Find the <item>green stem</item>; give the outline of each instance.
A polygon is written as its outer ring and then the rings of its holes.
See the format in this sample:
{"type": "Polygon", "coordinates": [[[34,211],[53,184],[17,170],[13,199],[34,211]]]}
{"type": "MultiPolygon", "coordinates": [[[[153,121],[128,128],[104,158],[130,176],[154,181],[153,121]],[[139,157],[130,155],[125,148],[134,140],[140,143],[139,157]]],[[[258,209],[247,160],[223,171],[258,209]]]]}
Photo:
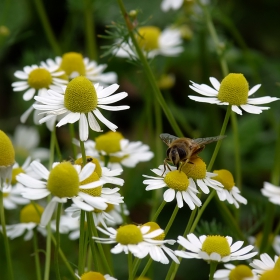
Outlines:
{"type": "Polygon", "coordinates": [[[92,5],[91,5],[93,1],[88,0],[84,0],[84,9],[85,29],[85,33],[87,50],[88,56],[90,59],[97,60],[97,51],[96,42],[95,37],[96,39],[95,30],[95,29],[93,17],[93,12],[92,5]]]}
{"type": "Polygon", "coordinates": [[[42,279],[41,276],[40,262],[39,257],[38,244],[37,233],[37,229],[35,229],[37,228],[33,229],[33,242],[34,252],[35,260],[36,274],[36,278],[37,280],[41,280],[42,279]]]}
{"type": "Polygon", "coordinates": [[[156,80],[150,67],[145,56],[144,55],[134,35],[134,27],[130,20],[129,16],[126,11],[122,0],[117,0],[118,3],[125,22],[127,27],[128,32],[134,46],[143,68],[150,85],[157,100],[161,106],[163,111],[165,114],[167,119],[178,137],[183,137],[183,134],[170,110],[167,105],[158,87],[156,80]]]}
{"type": "Polygon", "coordinates": [[[60,278],[59,265],[59,257],[60,239],[60,234],[59,230],[60,222],[61,211],[62,207],[62,203],[58,203],[57,210],[56,227],[56,239],[55,256],[55,263],[56,279],[62,279],[60,278]]]}
{"type": "MultiPolygon", "coordinates": [[[[212,168],[218,153],[222,142],[220,139],[216,144],[215,149],[213,153],[209,165],[208,163],[207,171],[211,171],[212,168]]],[[[229,118],[231,114],[231,106],[227,106],[227,109],[223,124],[220,133],[220,135],[225,135],[225,133],[229,118]]]]}
{"type": "Polygon", "coordinates": [[[53,50],[56,55],[60,55],[61,53],[61,51],[59,45],[56,40],[56,39],[52,30],[48,19],[42,2],[41,0],[34,0],[35,5],[40,18],[42,24],[48,40],[53,50]]]}
{"type": "Polygon", "coordinates": [[[132,263],[133,263],[132,259],[132,255],[129,251],[128,253],[128,266],[129,278],[127,279],[132,280],[133,280],[133,272],[132,263]]]}
{"type": "Polygon", "coordinates": [[[0,197],[0,217],[2,229],[3,238],[5,250],[6,259],[7,263],[9,279],[10,280],[14,279],[13,272],[12,264],[11,255],[8,237],[6,231],[5,215],[4,211],[3,196],[3,192],[1,191],[3,188],[3,179],[2,181],[0,177],[1,184],[0,197]]]}
{"type": "Polygon", "coordinates": [[[164,231],[165,235],[167,235],[168,231],[169,233],[170,228],[172,225],[178,212],[179,208],[176,202],[176,205],[171,216],[169,221],[164,231]]]}
{"type": "Polygon", "coordinates": [[[166,202],[164,199],[161,204],[152,218],[151,221],[156,221],[159,215],[166,204],[166,202]]]}
{"type": "Polygon", "coordinates": [[[80,217],[80,230],[79,247],[79,255],[78,270],[78,274],[81,275],[84,271],[84,266],[83,268],[84,260],[84,247],[85,229],[85,211],[81,210],[80,217]]]}
{"type": "Polygon", "coordinates": [[[77,138],[75,136],[74,124],[71,124],[70,122],[69,127],[69,131],[70,135],[71,143],[73,158],[76,159],[77,157],[77,148],[75,144],[73,143],[73,139],[77,138]]]}
{"type": "Polygon", "coordinates": [[[216,268],[218,264],[218,262],[212,261],[210,263],[210,269],[209,280],[213,280],[214,274],[216,270],[216,268]]]}
{"type": "Polygon", "coordinates": [[[80,145],[82,156],[84,166],[85,164],[86,166],[86,162],[87,163],[85,150],[84,143],[83,141],[80,141],[80,145]]]}
{"type": "Polygon", "coordinates": [[[151,258],[150,257],[147,263],[142,272],[138,278],[140,279],[144,278],[145,279],[144,277],[146,274],[148,270],[153,262],[153,259],[151,258]]]}

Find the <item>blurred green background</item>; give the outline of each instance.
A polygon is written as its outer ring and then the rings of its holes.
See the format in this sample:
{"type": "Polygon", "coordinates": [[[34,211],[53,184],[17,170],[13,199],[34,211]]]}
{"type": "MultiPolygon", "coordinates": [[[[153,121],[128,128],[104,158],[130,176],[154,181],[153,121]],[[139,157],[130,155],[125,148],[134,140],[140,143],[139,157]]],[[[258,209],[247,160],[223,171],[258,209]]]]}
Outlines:
{"type": "MultiPolygon", "coordinates": [[[[47,39],[35,6],[35,0],[1,0],[0,8],[0,129],[12,135],[21,115],[33,102],[23,102],[22,92],[13,92],[11,85],[16,79],[12,74],[27,65],[38,64],[42,61],[70,51],[81,52],[85,57],[89,55],[86,48],[84,7],[88,1],[64,1],[44,0],[43,3],[53,31],[61,49],[61,53],[54,52],[47,39]]],[[[193,102],[187,96],[194,93],[189,87],[190,81],[209,84],[209,77],[223,78],[218,59],[202,15],[195,9],[192,1],[188,1],[181,10],[164,13],[160,9],[161,0],[123,1],[128,11],[138,9],[138,24],[153,25],[163,28],[173,25],[185,30],[184,51],[180,56],[174,58],[156,57],[150,64],[157,78],[166,73],[172,73],[176,78],[175,86],[161,92],[185,135],[189,137],[204,137],[218,135],[225,115],[225,107],[193,102]]],[[[280,38],[279,34],[280,18],[280,2],[276,0],[220,1],[210,2],[209,8],[220,39],[224,44],[224,54],[229,66],[230,72],[244,74],[250,86],[261,83],[261,87],[254,96],[269,96],[280,97],[280,38]]],[[[155,133],[155,121],[153,117],[153,105],[156,101],[140,66],[112,56],[101,57],[105,50],[101,47],[110,45],[112,41],[96,36],[98,58],[98,62],[108,64],[107,71],[116,71],[121,90],[129,93],[123,104],[131,105],[131,110],[115,113],[113,122],[117,124],[121,133],[127,138],[133,141],[141,141],[149,145],[156,155],[151,162],[138,164],[135,169],[125,169],[123,175],[126,183],[122,190],[131,213],[130,218],[133,223],[147,223],[152,202],[150,193],[145,192],[142,174],[152,175],[149,169],[157,167],[165,156],[165,147],[155,133]]],[[[275,154],[275,145],[280,118],[279,101],[268,105],[272,108],[259,115],[244,114],[238,117],[242,173],[242,186],[243,194],[248,200],[248,205],[241,207],[241,227],[246,233],[254,225],[265,207],[265,202],[260,193],[264,180],[269,182],[275,154]]],[[[96,35],[106,35],[105,29],[114,22],[124,24],[116,1],[89,0],[92,18],[94,22],[96,35]]],[[[32,242],[24,242],[21,237],[11,242],[12,253],[16,279],[35,279],[35,273],[32,252],[32,242]]],[[[234,151],[232,130],[230,123],[226,133],[228,137],[224,140],[214,169],[228,169],[234,174],[234,151]]],[[[184,260],[180,268],[176,279],[207,279],[209,268],[202,260],[184,260]]],[[[231,233],[221,218],[218,210],[213,202],[208,207],[202,219],[210,222],[214,219],[218,221],[209,227],[215,234],[218,228],[224,234],[231,233]]],[[[168,238],[175,238],[182,233],[191,211],[185,207],[180,210],[168,238]]],[[[78,242],[69,241],[67,237],[62,236],[62,248],[70,261],[77,265],[78,242]]],[[[56,130],[66,160],[71,157],[70,140],[67,125],[56,130]]],[[[118,279],[126,279],[126,257],[117,255],[113,259],[118,279]]],[[[176,203],[170,203],[159,217],[159,225],[164,228],[176,203]]],[[[41,146],[49,147],[49,132],[43,124],[38,127],[41,137],[41,146]]],[[[163,279],[168,267],[157,264],[153,267],[158,279],[163,279]]],[[[201,155],[207,163],[214,149],[213,143],[201,155]]],[[[163,132],[174,133],[166,119],[162,113],[163,132]]],[[[0,242],[0,260],[2,271],[5,264],[2,239],[0,242]]],[[[12,223],[18,214],[7,212],[7,220],[12,223]]],[[[198,231],[200,235],[205,233],[207,226],[202,224],[198,231]]],[[[45,249],[45,239],[40,238],[40,248],[45,249]]],[[[34,125],[31,116],[26,125],[34,125]]],[[[7,279],[3,273],[0,279],[7,279]]],[[[44,260],[42,253],[42,265],[44,260]]]]}

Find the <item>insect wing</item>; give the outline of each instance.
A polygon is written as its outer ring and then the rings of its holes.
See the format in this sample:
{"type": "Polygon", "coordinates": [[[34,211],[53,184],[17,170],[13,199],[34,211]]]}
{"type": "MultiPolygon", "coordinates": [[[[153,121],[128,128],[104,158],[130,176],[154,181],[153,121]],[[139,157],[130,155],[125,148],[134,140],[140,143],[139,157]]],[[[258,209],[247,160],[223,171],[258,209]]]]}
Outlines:
{"type": "Polygon", "coordinates": [[[178,139],[178,137],[171,135],[167,133],[162,133],[164,134],[160,134],[160,137],[163,142],[167,145],[169,146],[174,140],[178,139]]]}
{"type": "Polygon", "coordinates": [[[217,136],[211,137],[202,138],[192,139],[192,142],[197,144],[199,145],[203,145],[218,141],[225,138],[227,136],[225,135],[221,135],[217,136]]]}

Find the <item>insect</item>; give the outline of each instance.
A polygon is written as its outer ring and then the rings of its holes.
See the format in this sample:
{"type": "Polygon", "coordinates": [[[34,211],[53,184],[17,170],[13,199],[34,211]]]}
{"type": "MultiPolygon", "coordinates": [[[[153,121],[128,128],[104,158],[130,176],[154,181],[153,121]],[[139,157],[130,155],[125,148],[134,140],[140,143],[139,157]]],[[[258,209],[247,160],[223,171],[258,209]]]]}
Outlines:
{"type": "Polygon", "coordinates": [[[167,133],[160,134],[161,139],[168,147],[166,154],[167,156],[164,160],[164,173],[166,169],[166,165],[170,171],[170,167],[167,163],[168,161],[173,163],[179,170],[187,163],[192,163],[191,159],[197,158],[199,153],[204,149],[206,144],[213,142],[218,141],[226,137],[225,135],[210,137],[193,139],[189,138],[181,138],[171,135],[167,133]]]}

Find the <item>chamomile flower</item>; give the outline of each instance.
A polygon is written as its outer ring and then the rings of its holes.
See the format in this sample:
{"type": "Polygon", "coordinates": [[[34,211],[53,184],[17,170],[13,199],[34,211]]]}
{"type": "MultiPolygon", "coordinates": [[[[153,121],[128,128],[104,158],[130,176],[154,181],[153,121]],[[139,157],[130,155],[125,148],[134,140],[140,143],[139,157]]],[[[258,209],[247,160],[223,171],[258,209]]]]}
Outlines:
{"type": "Polygon", "coordinates": [[[136,257],[140,258],[144,258],[148,252],[147,243],[151,245],[153,244],[155,239],[165,232],[161,229],[157,229],[150,231],[151,227],[149,226],[137,226],[133,224],[129,224],[127,225],[121,226],[117,229],[110,227],[104,229],[97,227],[98,230],[110,237],[106,238],[96,237],[91,237],[98,242],[106,244],[110,244],[117,243],[117,245],[111,249],[111,253],[116,254],[123,252],[126,254],[131,253],[136,257]]]}
{"type": "Polygon", "coordinates": [[[59,127],[68,123],[74,123],[79,121],[79,135],[81,141],[87,141],[89,132],[88,125],[93,130],[98,132],[102,131],[96,119],[97,118],[111,130],[113,131],[117,130],[117,126],[105,118],[99,110],[98,108],[111,111],[118,111],[128,109],[130,106],[112,106],[108,105],[123,99],[127,96],[127,92],[123,92],[113,95],[120,85],[114,84],[105,88],[97,84],[94,85],[90,80],[83,76],[79,76],[71,80],[67,86],[68,87],[61,87],[61,89],[56,91],[52,90],[47,91],[49,95],[47,98],[43,96],[36,96],[35,99],[42,104],[34,104],[34,108],[48,115],[39,120],[41,124],[57,116],[65,114],[65,116],[55,125],[59,127]]]}
{"type": "Polygon", "coordinates": [[[165,12],[171,9],[176,10],[178,10],[183,4],[184,0],[162,0],[161,5],[161,9],[165,12]]]}
{"type": "Polygon", "coordinates": [[[280,205],[280,187],[278,186],[276,186],[268,182],[264,182],[263,188],[261,190],[262,194],[268,198],[271,203],[278,205],[280,205]]]}
{"type": "MultiPolygon", "coordinates": [[[[151,239],[149,243],[145,243],[144,246],[146,246],[146,250],[145,251],[147,256],[149,254],[152,259],[157,262],[164,263],[162,264],[167,264],[169,263],[169,259],[167,258],[165,254],[167,254],[174,262],[179,263],[179,261],[172,249],[168,248],[165,244],[174,245],[175,242],[176,244],[176,240],[164,240],[165,236],[164,231],[162,234],[154,238],[151,239]]],[[[154,222],[149,222],[144,224],[140,227],[150,226],[150,228],[149,232],[151,232],[155,230],[160,228],[158,224],[154,222]]]]}
{"type": "Polygon", "coordinates": [[[248,259],[256,255],[257,252],[248,253],[254,248],[251,244],[241,249],[244,242],[242,241],[238,241],[232,244],[232,237],[226,236],[209,236],[203,235],[198,238],[193,234],[188,234],[186,238],[179,236],[177,242],[188,251],[181,251],[177,250],[175,251],[176,255],[185,258],[190,258],[203,259],[208,262],[212,261],[219,262],[227,262],[235,260],[243,260],[248,259]]]}
{"type": "Polygon", "coordinates": [[[240,208],[238,203],[247,204],[247,199],[246,199],[240,195],[240,191],[235,185],[234,180],[232,174],[228,170],[222,169],[220,170],[214,170],[213,174],[217,174],[217,176],[213,177],[213,179],[218,181],[225,187],[223,188],[217,189],[217,194],[220,200],[223,201],[227,200],[229,204],[234,204],[236,208],[240,208]]]}
{"type": "Polygon", "coordinates": [[[258,280],[258,278],[247,265],[239,265],[235,266],[231,264],[224,264],[224,267],[227,269],[221,269],[217,270],[214,274],[214,280],[229,280],[233,279],[240,280],[258,280]]]}
{"type": "Polygon", "coordinates": [[[2,188],[3,183],[6,182],[10,183],[12,176],[12,169],[15,162],[15,153],[14,148],[11,141],[7,135],[1,130],[0,131],[0,181],[0,188],[2,188]]]}
{"type": "Polygon", "coordinates": [[[99,272],[89,271],[84,273],[80,276],[76,274],[74,275],[76,275],[78,279],[83,280],[117,280],[117,279],[113,277],[108,274],[104,275],[99,272]]]}
{"type": "Polygon", "coordinates": [[[155,155],[149,150],[149,146],[142,143],[141,141],[131,142],[127,139],[125,139],[121,133],[109,131],[95,138],[95,142],[91,140],[86,141],[85,144],[86,154],[94,157],[98,157],[103,163],[106,157],[109,161],[107,166],[113,170],[120,169],[123,164],[123,166],[131,168],[135,167],[137,163],[142,162],[148,161],[155,155]]]}
{"type": "Polygon", "coordinates": [[[175,167],[170,167],[171,171],[169,170],[164,171],[164,166],[160,165],[158,169],[151,169],[158,177],[149,176],[147,175],[142,175],[148,179],[142,182],[147,185],[146,189],[147,191],[151,190],[158,189],[165,187],[168,187],[168,190],[165,191],[163,197],[166,202],[170,202],[174,200],[176,195],[177,204],[179,208],[183,207],[183,201],[188,204],[191,210],[195,209],[195,206],[200,207],[201,205],[201,201],[196,195],[198,191],[195,186],[191,185],[189,179],[185,173],[175,169],[175,167]]]}
{"type": "MultiPolygon", "coordinates": [[[[177,56],[183,51],[182,43],[181,34],[179,29],[171,28],[166,28],[165,30],[161,31],[158,27],[154,26],[145,26],[138,28],[136,37],[139,45],[148,58],[153,58],[157,55],[170,56],[172,57],[177,56]]],[[[115,53],[116,56],[121,57],[129,58],[137,56],[136,52],[134,48],[131,41],[128,43],[124,42],[120,44],[119,49],[115,53]]]]}
{"type": "Polygon", "coordinates": [[[25,158],[29,156],[33,159],[45,160],[49,158],[49,149],[45,148],[38,148],[39,143],[40,141],[40,137],[38,131],[35,127],[30,127],[22,125],[18,125],[15,129],[14,134],[12,141],[15,149],[16,157],[25,158]]]}
{"type": "Polygon", "coordinates": [[[77,206],[86,211],[91,211],[96,208],[102,210],[106,209],[107,205],[107,199],[100,197],[102,187],[101,186],[104,182],[99,179],[98,175],[94,174],[95,165],[92,163],[87,163],[83,169],[80,165],[72,165],[70,162],[54,163],[51,171],[47,170],[42,164],[36,161],[34,161],[30,164],[34,171],[41,179],[37,179],[26,174],[21,173],[16,177],[18,181],[25,186],[25,190],[22,194],[23,197],[33,200],[41,199],[51,194],[52,198],[46,207],[41,219],[41,225],[44,226],[49,222],[54,211],[58,203],[66,203],[68,199],[71,199],[77,206]],[[89,195],[85,192],[89,190],[89,188],[94,195],[89,195]],[[80,196],[82,200],[78,198],[80,196]]]}
{"type": "Polygon", "coordinates": [[[261,276],[260,274],[259,280],[276,280],[280,279],[280,269],[276,268],[278,269],[274,269],[267,271],[265,271],[261,276]]]}
{"type": "Polygon", "coordinates": [[[199,85],[191,81],[192,85],[190,85],[190,88],[200,94],[207,97],[194,96],[190,95],[189,98],[198,102],[203,102],[212,104],[223,105],[229,105],[234,112],[238,114],[242,115],[241,107],[245,111],[249,113],[256,114],[260,114],[264,110],[271,108],[269,107],[256,106],[259,105],[270,103],[274,101],[279,100],[279,98],[267,96],[263,97],[255,98],[248,98],[252,95],[260,88],[260,84],[256,85],[249,90],[249,85],[243,74],[230,73],[223,79],[221,83],[215,78],[210,77],[210,82],[214,88],[204,84],[199,85]]]}
{"type": "Polygon", "coordinates": [[[10,239],[13,239],[20,236],[24,234],[24,239],[25,241],[29,240],[33,237],[34,229],[35,229],[45,236],[47,231],[43,228],[39,226],[40,222],[40,215],[43,213],[44,209],[43,207],[36,203],[32,204],[29,204],[23,207],[20,212],[20,223],[18,224],[10,225],[6,225],[7,235],[10,239]]]}
{"type": "Polygon", "coordinates": [[[254,259],[252,263],[250,263],[250,266],[253,267],[253,272],[257,273],[258,274],[262,274],[267,271],[269,271],[275,268],[275,267],[279,269],[280,269],[280,266],[279,257],[275,255],[274,260],[266,253],[264,253],[260,255],[260,260],[258,259],[254,259]]]}
{"type": "Polygon", "coordinates": [[[204,161],[200,158],[198,157],[194,159],[192,159],[192,164],[188,163],[184,164],[181,170],[182,171],[188,176],[190,185],[192,185],[195,189],[197,185],[201,190],[203,193],[208,194],[209,192],[209,188],[207,187],[210,187],[216,190],[220,190],[223,186],[220,182],[213,179],[212,178],[216,176],[216,174],[209,172],[206,171],[206,165],[204,161]]]}
{"type": "Polygon", "coordinates": [[[60,57],[56,57],[55,60],[50,59],[46,60],[47,66],[57,66],[65,72],[69,79],[72,79],[78,76],[84,76],[94,83],[99,83],[102,85],[106,85],[118,82],[117,81],[117,75],[115,72],[111,72],[103,73],[103,71],[107,68],[107,64],[102,64],[98,65],[97,62],[93,61],[86,57],[84,57],[79,53],[73,52],[69,52],[60,57]]]}

